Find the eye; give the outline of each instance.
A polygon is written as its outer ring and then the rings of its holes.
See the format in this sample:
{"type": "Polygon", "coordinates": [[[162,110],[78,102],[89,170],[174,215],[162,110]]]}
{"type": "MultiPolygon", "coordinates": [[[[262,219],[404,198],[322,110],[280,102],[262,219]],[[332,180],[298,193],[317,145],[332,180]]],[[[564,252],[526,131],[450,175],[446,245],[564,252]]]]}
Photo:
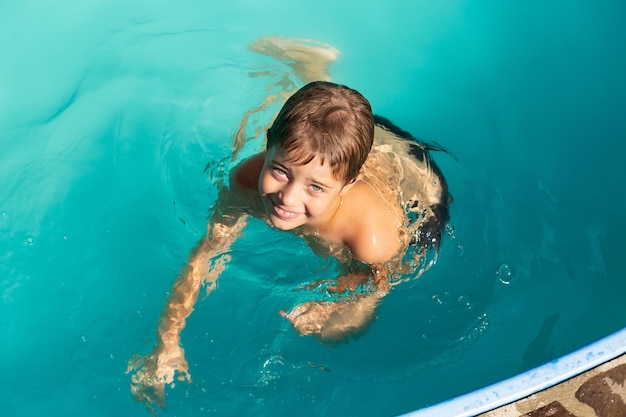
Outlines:
{"type": "Polygon", "coordinates": [[[283,178],[287,177],[287,173],[284,169],[275,166],[271,168],[273,175],[278,178],[283,178]]]}
{"type": "Polygon", "coordinates": [[[324,192],[325,191],[324,188],[321,187],[315,184],[311,184],[310,187],[311,191],[316,194],[319,194],[324,192]]]}

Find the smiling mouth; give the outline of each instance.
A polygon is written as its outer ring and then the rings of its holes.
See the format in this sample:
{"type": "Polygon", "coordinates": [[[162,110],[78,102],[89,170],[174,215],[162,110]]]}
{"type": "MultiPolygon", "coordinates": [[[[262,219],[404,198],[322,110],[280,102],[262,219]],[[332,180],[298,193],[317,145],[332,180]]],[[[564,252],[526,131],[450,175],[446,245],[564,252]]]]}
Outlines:
{"type": "Polygon", "coordinates": [[[287,211],[282,209],[272,202],[273,210],[274,208],[274,213],[280,218],[284,220],[290,220],[296,218],[301,215],[298,213],[287,211]]]}

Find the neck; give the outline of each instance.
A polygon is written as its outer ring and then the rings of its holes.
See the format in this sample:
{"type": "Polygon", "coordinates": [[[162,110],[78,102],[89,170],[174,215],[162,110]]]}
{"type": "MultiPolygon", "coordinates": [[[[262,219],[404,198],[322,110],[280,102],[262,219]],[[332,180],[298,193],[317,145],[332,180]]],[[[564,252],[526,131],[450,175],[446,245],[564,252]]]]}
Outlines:
{"type": "Polygon", "coordinates": [[[313,224],[309,225],[309,230],[313,231],[316,235],[331,239],[329,235],[329,231],[336,229],[332,226],[343,203],[342,197],[340,195],[338,200],[333,208],[329,209],[328,214],[318,221],[313,224]]]}

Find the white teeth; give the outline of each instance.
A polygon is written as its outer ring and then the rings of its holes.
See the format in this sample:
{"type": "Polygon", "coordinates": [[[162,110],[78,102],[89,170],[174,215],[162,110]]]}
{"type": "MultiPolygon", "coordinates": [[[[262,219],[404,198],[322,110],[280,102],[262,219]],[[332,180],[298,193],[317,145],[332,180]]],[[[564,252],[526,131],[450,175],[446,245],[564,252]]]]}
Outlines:
{"type": "Polygon", "coordinates": [[[293,218],[297,217],[298,214],[296,213],[286,211],[282,209],[277,206],[274,206],[276,211],[280,216],[288,218],[293,218]]]}

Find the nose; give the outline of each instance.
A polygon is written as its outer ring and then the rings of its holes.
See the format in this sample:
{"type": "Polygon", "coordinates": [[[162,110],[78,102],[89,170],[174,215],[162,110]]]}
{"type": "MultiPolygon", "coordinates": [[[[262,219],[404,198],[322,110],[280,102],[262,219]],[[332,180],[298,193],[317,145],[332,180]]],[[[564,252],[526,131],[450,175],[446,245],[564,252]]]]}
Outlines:
{"type": "Polygon", "coordinates": [[[282,203],[286,206],[293,206],[297,205],[299,197],[299,193],[297,185],[293,182],[290,181],[289,183],[285,184],[285,186],[281,189],[279,193],[279,197],[282,203]]]}

